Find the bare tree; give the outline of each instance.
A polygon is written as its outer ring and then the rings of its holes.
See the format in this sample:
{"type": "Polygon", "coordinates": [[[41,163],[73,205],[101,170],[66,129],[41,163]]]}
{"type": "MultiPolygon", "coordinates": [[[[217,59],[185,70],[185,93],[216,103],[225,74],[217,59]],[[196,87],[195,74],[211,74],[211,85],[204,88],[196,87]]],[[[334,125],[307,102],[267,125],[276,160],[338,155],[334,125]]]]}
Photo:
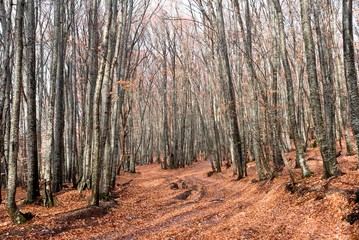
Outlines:
{"type": "MultiPolygon", "coordinates": [[[[0,126],[0,189],[1,189],[3,182],[2,172],[5,171],[6,154],[5,145],[5,139],[6,131],[5,129],[7,120],[6,117],[9,114],[6,114],[8,108],[10,104],[9,99],[10,90],[9,89],[11,80],[10,63],[10,50],[11,42],[10,44],[11,26],[11,8],[7,12],[4,1],[0,1],[0,19],[1,27],[3,35],[3,44],[1,50],[3,57],[0,66],[0,120],[1,121],[0,126]]],[[[2,202],[1,191],[0,192],[0,202],[2,202]]]]}
{"type": "MultiPolygon", "coordinates": [[[[321,101],[320,96],[320,91],[318,79],[317,74],[317,66],[315,52],[315,48],[312,31],[310,20],[310,6],[308,0],[300,0],[301,15],[301,19],[303,35],[304,39],[306,62],[306,66],[309,84],[310,86],[310,102],[313,113],[313,117],[314,121],[316,136],[320,147],[323,160],[323,177],[326,178],[342,174],[341,170],[337,167],[336,160],[335,146],[333,146],[333,142],[331,139],[327,139],[327,130],[325,126],[325,122],[323,119],[323,113],[321,101]]],[[[327,126],[327,128],[331,128],[331,126],[327,126]]]]}
{"type": "Polygon", "coordinates": [[[99,205],[99,198],[100,188],[99,190],[101,167],[101,158],[102,158],[100,154],[102,145],[101,144],[100,114],[101,96],[101,90],[103,86],[104,75],[109,75],[109,72],[105,72],[106,70],[108,71],[111,69],[106,69],[106,64],[108,52],[109,35],[111,29],[113,10],[112,11],[113,4],[113,0],[106,0],[106,8],[105,27],[103,35],[101,44],[102,50],[100,59],[99,70],[97,77],[94,98],[94,107],[93,118],[94,122],[93,129],[93,135],[92,166],[92,193],[90,203],[90,205],[99,205]]]}
{"type": "Polygon", "coordinates": [[[16,50],[15,55],[15,76],[13,88],[13,93],[11,109],[10,143],[9,156],[8,171],[8,179],[6,199],[6,209],[11,219],[14,224],[20,224],[26,221],[25,217],[19,210],[16,204],[15,198],[16,194],[17,165],[17,161],[19,150],[19,125],[20,115],[21,93],[22,89],[23,59],[23,39],[24,17],[24,0],[19,0],[17,3],[15,25],[15,46],[16,50]]]}
{"type": "Polygon", "coordinates": [[[221,0],[217,0],[217,5],[219,17],[218,16],[219,21],[219,25],[220,47],[222,55],[224,62],[225,75],[227,79],[228,84],[229,104],[230,124],[231,128],[231,139],[234,145],[234,152],[235,160],[238,163],[239,171],[237,178],[240,179],[246,176],[246,166],[245,159],[242,159],[242,146],[239,129],[237,117],[237,109],[235,92],[234,85],[232,78],[231,70],[226,40],[226,36],[224,24],[223,9],[223,5],[221,0]]]}
{"type": "Polygon", "coordinates": [[[272,0],[276,11],[278,24],[280,49],[282,63],[284,70],[286,80],[287,92],[288,109],[290,122],[290,127],[293,133],[294,138],[294,142],[296,149],[296,156],[302,170],[302,176],[305,178],[310,177],[312,173],[307,166],[306,162],[304,158],[304,141],[303,136],[298,128],[297,119],[295,113],[295,105],[293,80],[291,75],[292,73],[290,65],[288,58],[288,54],[286,46],[286,41],[285,37],[283,13],[281,8],[279,0],[272,0]]]}
{"type": "Polygon", "coordinates": [[[34,0],[29,0],[26,5],[27,25],[26,29],[27,31],[27,41],[26,45],[27,57],[27,69],[26,67],[27,72],[26,76],[27,84],[26,83],[27,91],[27,139],[26,137],[27,143],[26,142],[27,151],[27,165],[28,169],[27,178],[27,192],[26,203],[33,203],[40,194],[39,187],[38,155],[37,142],[37,134],[36,111],[36,54],[35,49],[36,33],[35,10],[35,4],[34,0]]]}
{"type": "MultiPolygon", "coordinates": [[[[342,16],[343,38],[344,66],[345,71],[346,83],[348,92],[350,111],[351,125],[358,150],[359,148],[359,112],[357,108],[357,105],[359,101],[359,95],[358,82],[356,70],[355,65],[354,48],[353,25],[353,12],[352,0],[342,0],[343,11],[342,16]]],[[[359,151],[356,153],[359,154],[359,151]]],[[[358,166],[359,168],[359,161],[358,166]]]]}

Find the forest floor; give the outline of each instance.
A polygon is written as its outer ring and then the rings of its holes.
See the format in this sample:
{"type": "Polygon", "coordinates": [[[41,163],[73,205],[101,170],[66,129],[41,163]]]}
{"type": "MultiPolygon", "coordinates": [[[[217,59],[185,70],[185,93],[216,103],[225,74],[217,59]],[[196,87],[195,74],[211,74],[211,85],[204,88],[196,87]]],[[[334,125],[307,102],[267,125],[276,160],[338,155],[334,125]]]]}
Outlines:
{"type": "MultiPolygon", "coordinates": [[[[118,179],[116,191],[119,195],[115,203],[101,203],[102,207],[89,211],[86,207],[91,191],[79,191],[68,188],[56,195],[56,206],[48,209],[35,205],[26,206],[21,204],[25,196],[25,189],[19,189],[17,195],[21,212],[30,212],[36,215],[31,221],[19,226],[12,226],[4,208],[4,202],[0,206],[0,239],[359,239],[359,221],[351,225],[343,219],[356,205],[349,200],[353,197],[353,191],[359,188],[359,172],[354,170],[357,156],[342,156],[338,158],[339,166],[346,174],[340,177],[325,180],[321,179],[321,161],[318,149],[309,149],[306,158],[310,167],[315,173],[313,177],[300,181],[300,170],[294,170],[299,183],[299,191],[293,194],[285,190],[290,180],[286,170],[277,178],[258,182],[254,163],[249,163],[248,177],[239,181],[234,181],[231,168],[227,169],[223,168],[223,172],[208,177],[207,174],[211,169],[208,161],[200,160],[191,166],[181,169],[163,171],[158,164],[137,167],[137,174],[122,174],[118,179]],[[179,189],[171,189],[174,185],[178,183],[179,189]]],[[[287,157],[294,160],[294,153],[290,152],[287,157]]]]}

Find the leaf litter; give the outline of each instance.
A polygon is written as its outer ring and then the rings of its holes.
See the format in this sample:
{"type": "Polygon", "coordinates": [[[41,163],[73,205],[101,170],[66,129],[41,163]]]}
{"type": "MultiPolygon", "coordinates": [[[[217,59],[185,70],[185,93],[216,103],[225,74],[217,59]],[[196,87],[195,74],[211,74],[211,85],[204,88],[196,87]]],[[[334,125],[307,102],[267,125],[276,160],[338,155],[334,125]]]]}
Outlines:
{"type": "MultiPolygon", "coordinates": [[[[191,166],[175,170],[161,170],[160,165],[138,166],[136,174],[124,173],[118,177],[115,191],[117,204],[107,204],[102,202],[98,210],[86,211],[87,205],[91,194],[89,190],[80,193],[76,190],[66,189],[56,195],[56,206],[48,209],[38,205],[22,205],[26,194],[24,188],[18,188],[17,193],[18,204],[21,211],[35,214],[34,218],[25,224],[18,226],[13,226],[5,210],[4,202],[0,206],[0,239],[345,239],[352,240],[359,239],[359,221],[350,224],[345,218],[357,205],[353,200],[353,194],[359,187],[359,172],[354,169],[358,157],[341,155],[338,159],[339,166],[346,174],[339,177],[328,179],[321,179],[322,168],[319,149],[308,149],[307,157],[309,166],[315,175],[307,179],[300,179],[300,170],[294,168],[299,190],[294,193],[286,192],[286,185],[291,181],[286,169],[273,180],[253,181],[257,178],[254,162],[248,165],[248,177],[239,181],[234,181],[232,169],[223,168],[223,172],[214,174],[210,177],[206,176],[211,169],[208,161],[199,160],[191,166]],[[174,183],[179,187],[173,188],[174,183]]],[[[288,159],[296,159],[293,151],[287,154],[288,159]]]]}

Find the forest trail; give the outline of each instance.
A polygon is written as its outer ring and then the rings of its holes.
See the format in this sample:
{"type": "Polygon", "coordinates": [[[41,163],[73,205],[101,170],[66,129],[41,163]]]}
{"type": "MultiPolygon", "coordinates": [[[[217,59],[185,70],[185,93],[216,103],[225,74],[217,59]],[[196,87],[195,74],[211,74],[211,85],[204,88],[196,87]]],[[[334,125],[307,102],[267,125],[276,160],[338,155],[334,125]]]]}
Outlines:
{"type": "MultiPolygon", "coordinates": [[[[89,216],[73,217],[69,212],[86,207],[90,192],[85,190],[81,195],[78,191],[67,189],[56,196],[58,205],[50,210],[39,206],[20,206],[22,212],[33,212],[37,216],[26,224],[19,226],[12,226],[2,203],[0,207],[0,239],[193,239],[359,239],[359,222],[352,225],[343,220],[344,216],[352,210],[354,204],[348,202],[352,192],[359,187],[359,173],[350,169],[355,165],[355,157],[339,157],[340,166],[347,174],[341,177],[329,180],[322,180],[320,176],[321,162],[317,159],[318,153],[314,151],[307,153],[311,169],[316,172],[315,176],[300,183],[302,189],[300,193],[291,194],[284,189],[289,181],[286,171],[282,175],[272,180],[257,182],[254,163],[249,164],[249,177],[239,181],[233,181],[232,170],[223,168],[223,172],[208,177],[207,174],[211,169],[208,161],[201,161],[183,169],[163,171],[158,164],[137,167],[137,174],[123,174],[119,177],[116,190],[119,194],[118,205],[113,204],[107,214],[93,212],[89,216]],[[170,189],[177,185],[179,189],[170,189]]],[[[19,190],[19,201],[24,195],[24,190],[19,190]]]]}

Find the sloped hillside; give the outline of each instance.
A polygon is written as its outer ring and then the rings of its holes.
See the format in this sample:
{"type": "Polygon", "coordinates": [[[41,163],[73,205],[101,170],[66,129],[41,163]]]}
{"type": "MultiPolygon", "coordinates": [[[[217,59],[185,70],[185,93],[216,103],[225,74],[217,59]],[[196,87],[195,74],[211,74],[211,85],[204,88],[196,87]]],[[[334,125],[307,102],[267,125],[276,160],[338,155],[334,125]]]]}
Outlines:
{"type": "MultiPolygon", "coordinates": [[[[177,170],[162,171],[159,165],[141,166],[136,174],[124,174],[119,177],[116,192],[119,196],[115,202],[102,203],[102,207],[90,211],[85,209],[90,193],[67,189],[56,196],[57,206],[48,210],[40,206],[21,206],[21,211],[34,213],[36,217],[26,224],[19,226],[12,226],[2,203],[0,207],[0,239],[22,238],[27,239],[359,239],[359,221],[352,225],[342,219],[355,208],[354,191],[359,188],[359,172],[354,170],[356,157],[340,156],[338,159],[341,169],[347,173],[343,176],[326,180],[321,179],[321,164],[320,155],[317,149],[312,149],[306,154],[310,168],[315,171],[315,176],[305,180],[300,180],[300,172],[295,170],[299,183],[297,192],[291,193],[285,189],[290,180],[286,170],[278,177],[272,180],[257,182],[254,164],[249,163],[249,177],[239,181],[233,181],[232,170],[223,168],[223,172],[207,177],[210,167],[207,161],[200,160],[192,166],[177,170]]],[[[24,190],[19,189],[19,202],[24,196],[24,190]]],[[[287,158],[294,159],[294,153],[289,153],[287,158]]]]}

